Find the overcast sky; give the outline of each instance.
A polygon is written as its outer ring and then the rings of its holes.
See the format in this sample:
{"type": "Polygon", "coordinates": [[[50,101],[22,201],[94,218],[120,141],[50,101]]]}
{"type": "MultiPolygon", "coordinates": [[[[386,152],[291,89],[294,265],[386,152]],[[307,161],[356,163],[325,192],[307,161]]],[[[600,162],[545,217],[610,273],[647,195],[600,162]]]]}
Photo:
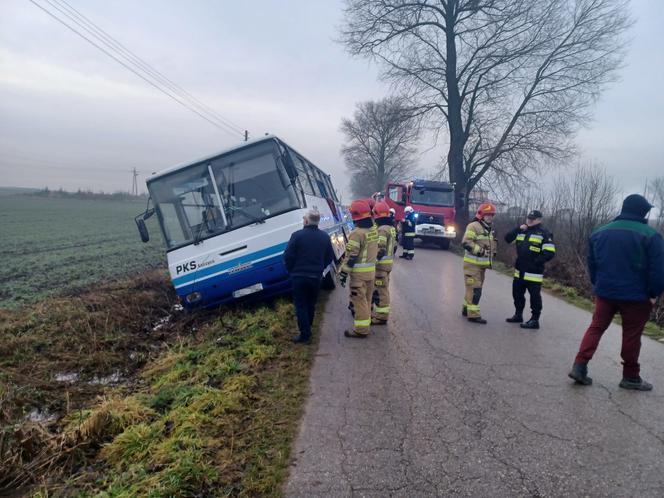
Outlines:
{"type": "MultiPolygon", "coordinates": [[[[352,114],[356,102],[386,96],[389,88],[377,79],[378,69],[364,61],[350,59],[334,40],[341,17],[342,0],[255,0],[251,2],[194,0],[187,2],[148,0],[136,1],[68,0],[70,4],[154,67],[240,127],[248,129],[254,138],[266,132],[277,134],[331,174],[338,188],[347,190],[346,176],[339,151],[343,138],[338,129],[341,118],[352,114]]],[[[148,174],[237,144],[242,137],[218,129],[159,92],[63,26],[27,0],[0,0],[0,185],[113,191],[130,189],[134,166],[141,172],[141,188],[148,174]]],[[[584,159],[601,162],[622,184],[624,191],[641,190],[646,178],[664,174],[663,116],[664,112],[664,0],[632,0],[632,8],[636,23],[631,32],[632,44],[620,81],[607,91],[598,104],[593,125],[578,136],[584,159]]],[[[423,157],[422,167],[433,167],[443,149],[444,143],[423,157]]],[[[34,0],[53,10],[46,0],[34,0]]]]}

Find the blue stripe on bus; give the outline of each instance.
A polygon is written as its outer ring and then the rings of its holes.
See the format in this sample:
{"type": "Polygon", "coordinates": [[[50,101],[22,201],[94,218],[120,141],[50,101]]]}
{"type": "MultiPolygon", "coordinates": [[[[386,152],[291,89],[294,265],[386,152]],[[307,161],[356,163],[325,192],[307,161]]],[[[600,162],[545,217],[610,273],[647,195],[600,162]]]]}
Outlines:
{"type": "Polygon", "coordinates": [[[210,275],[228,270],[238,265],[252,262],[257,259],[260,259],[272,256],[276,256],[284,252],[288,242],[265,248],[265,249],[214,265],[204,269],[195,271],[189,274],[179,277],[173,279],[173,285],[177,287],[192,281],[202,279],[210,275]]]}

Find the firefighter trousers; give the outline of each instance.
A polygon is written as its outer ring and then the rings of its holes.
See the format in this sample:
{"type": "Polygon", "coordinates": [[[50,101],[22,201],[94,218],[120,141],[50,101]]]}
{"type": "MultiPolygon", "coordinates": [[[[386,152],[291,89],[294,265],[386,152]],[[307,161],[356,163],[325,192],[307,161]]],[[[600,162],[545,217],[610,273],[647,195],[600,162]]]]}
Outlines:
{"type": "Polygon", "coordinates": [[[414,245],[415,233],[409,233],[411,232],[403,234],[402,241],[403,255],[411,259],[414,257],[414,245]]]}
{"type": "Polygon", "coordinates": [[[469,318],[477,317],[481,316],[479,303],[482,295],[482,287],[484,282],[485,274],[487,268],[465,262],[464,267],[465,291],[463,310],[466,311],[469,318]]]}
{"type": "Polygon", "coordinates": [[[371,307],[374,284],[375,272],[367,272],[360,275],[351,274],[350,279],[350,298],[352,307],[354,311],[354,332],[359,335],[368,335],[371,323],[371,307]]]}
{"type": "Polygon", "coordinates": [[[373,311],[373,318],[377,321],[384,322],[388,320],[390,309],[390,295],[389,290],[390,272],[388,271],[377,269],[375,277],[375,286],[377,297],[373,311]]]}
{"type": "Polygon", "coordinates": [[[529,282],[518,278],[514,278],[513,281],[512,291],[516,314],[518,315],[522,315],[526,302],[525,294],[527,289],[530,296],[530,305],[533,319],[538,320],[541,314],[542,308],[541,284],[537,282],[529,282]]]}

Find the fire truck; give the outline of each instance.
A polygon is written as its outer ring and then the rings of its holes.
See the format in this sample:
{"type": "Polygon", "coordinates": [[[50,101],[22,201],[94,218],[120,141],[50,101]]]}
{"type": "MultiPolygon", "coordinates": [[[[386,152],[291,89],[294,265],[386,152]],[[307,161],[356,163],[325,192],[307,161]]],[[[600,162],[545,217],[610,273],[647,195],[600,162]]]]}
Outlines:
{"type": "Polygon", "coordinates": [[[454,194],[454,185],[447,182],[428,180],[415,179],[404,183],[389,183],[385,189],[384,199],[390,207],[395,209],[395,218],[399,221],[404,220],[404,208],[408,205],[412,206],[416,214],[416,237],[425,242],[432,242],[447,250],[451,240],[456,237],[454,194]]]}

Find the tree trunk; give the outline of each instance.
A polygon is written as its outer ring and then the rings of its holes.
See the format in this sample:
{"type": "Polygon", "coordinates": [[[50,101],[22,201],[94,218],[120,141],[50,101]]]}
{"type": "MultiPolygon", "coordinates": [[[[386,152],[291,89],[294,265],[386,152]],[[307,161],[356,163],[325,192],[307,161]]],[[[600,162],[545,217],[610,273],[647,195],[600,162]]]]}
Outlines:
{"type": "Polygon", "coordinates": [[[463,197],[467,190],[467,180],[464,170],[464,148],[465,142],[462,118],[462,106],[457,75],[457,65],[456,36],[454,30],[454,9],[450,8],[446,21],[446,56],[447,60],[446,69],[446,82],[448,90],[448,125],[450,137],[450,142],[448,156],[448,163],[450,180],[455,186],[455,197],[456,221],[461,231],[468,224],[468,209],[463,197]]]}

